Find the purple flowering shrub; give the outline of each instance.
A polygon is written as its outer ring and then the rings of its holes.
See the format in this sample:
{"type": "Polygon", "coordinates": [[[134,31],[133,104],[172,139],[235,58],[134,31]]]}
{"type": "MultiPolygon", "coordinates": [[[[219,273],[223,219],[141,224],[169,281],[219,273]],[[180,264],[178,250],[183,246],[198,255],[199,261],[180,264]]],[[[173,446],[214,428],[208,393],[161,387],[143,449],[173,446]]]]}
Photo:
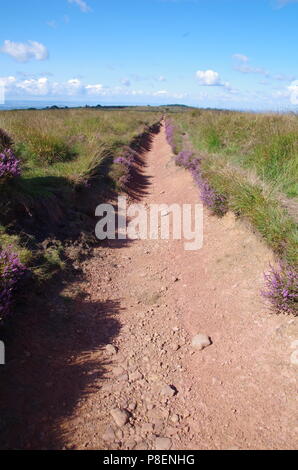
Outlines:
{"type": "Polygon", "coordinates": [[[120,174],[118,179],[118,183],[121,188],[123,188],[128,185],[131,179],[131,176],[133,168],[135,161],[135,156],[133,151],[132,150],[128,150],[123,156],[117,157],[114,161],[114,163],[118,165],[120,168],[120,174]]]}
{"type": "Polygon", "coordinates": [[[166,138],[168,143],[171,147],[174,153],[175,153],[174,134],[175,129],[173,125],[170,120],[166,120],[165,123],[165,130],[166,138]]]}
{"type": "Polygon", "coordinates": [[[4,249],[0,251],[0,322],[9,312],[13,297],[13,294],[19,280],[23,274],[25,270],[25,266],[21,263],[19,258],[17,254],[13,252],[9,249],[4,249]]]}
{"type": "Polygon", "coordinates": [[[197,159],[193,159],[193,154],[191,151],[187,150],[184,150],[180,152],[179,153],[175,158],[175,163],[179,166],[189,169],[191,168],[191,166],[196,164],[196,161],[200,161],[197,159]]]}
{"type": "Polygon", "coordinates": [[[262,296],[271,302],[272,309],[276,312],[288,314],[298,315],[298,273],[293,268],[281,264],[278,268],[270,266],[270,270],[266,273],[264,273],[265,281],[265,288],[262,292],[262,296]]]}
{"type": "Polygon", "coordinates": [[[202,201],[205,206],[215,214],[219,216],[225,215],[228,210],[228,202],[226,197],[216,192],[204,178],[203,179],[200,163],[201,165],[201,160],[193,155],[193,153],[189,150],[183,150],[175,157],[175,161],[177,165],[181,166],[189,170],[191,173],[195,182],[200,190],[200,196],[202,201]]]}
{"type": "Polygon", "coordinates": [[[0,178],[13,178],[19,176],[21,173],[20,161],[15,155],[12,150],[7,148],[3,150],[0,154],[0,178]]]}

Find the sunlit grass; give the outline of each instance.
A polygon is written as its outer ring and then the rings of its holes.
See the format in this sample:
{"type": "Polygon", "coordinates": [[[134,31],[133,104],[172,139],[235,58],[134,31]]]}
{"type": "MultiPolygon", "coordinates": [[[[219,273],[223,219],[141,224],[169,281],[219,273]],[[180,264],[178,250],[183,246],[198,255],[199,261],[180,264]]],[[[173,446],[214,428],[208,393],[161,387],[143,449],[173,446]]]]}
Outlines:
{"type": "Polygon", "coordinates": [[[116,156],[124,146],[129,144],[131,140],[143,130],[146,125],[151,125],[160,118],[160,112],[151,113],[128,109],[116,111],[106,111],[98,109],[68,109],[64,110],[45,110],[35,111],[29,110],[0,112],[0,128],[5,129],[14,140],[16,152],[23,162],[23,177],[28,178],[50,176],[63,177],[75,179],[87,173],[90,165],[96,156],[100,159],[101,151],[107,148],[112,148],[116,156]]]}
{"type": "Polygon", "coordinates": [[[201,165],[202,175],[215,191],[226,198],[229,208],[235,212],[238,216],[243,217],[257,230],[279,257],[290,265],[298,267],[298,227],[291,215],[281,203],[281,196],[295,198],[298,194],[298,117],[294,115],[255,114],[231,112],[202,110],[193,110],[186,113],[174,114],[171,117],[176,127],[176,146],[179,151],[186,145],[183,133],[187,135],[196,153],[202,160],[201,165]]]}
{"type": "Polygon", "coordinates": [[[133,139],[161,119],[161,110],[149,111],[135,109],[111,110],[77,108],[79,109],[1,111],[0,114],[1,144],[11,147],[13,153],[21,162],[21,174],[13,178],[0,178],[0,253],[6,253],[6,249],[29,269],[37,282],[48,281],[56,273],[65,268],[64,249],[63,245],[55,239],[52,246],[46,247],[41,246],[38,239],[41,225],[47,224],[49,232],[44,231],[43,237],[49,236],[53,238],[56,211],[66,217],[69,212],[79,210],[73,206],[79,190],[85,189],[84,198],[92,197],[88,192],[90,178],[95,179],[96,192],[108,193],[108,184],[117,189],[117,175],[111,167],[114,159],[126,153],[127,149],[133,139]]]}
{"type": "Polygon", "coordinates": [[[223,154],[228,155],[230,160],[242,167],[252,169],[263,180],[273,185],[288,197],[298,197],[298,116],[294,114],[258,114],[222,111],[195,110],[174,116],[183,131],[190,133],[191,139],[196,149],[213,153],[217,152],[223,154]]]}

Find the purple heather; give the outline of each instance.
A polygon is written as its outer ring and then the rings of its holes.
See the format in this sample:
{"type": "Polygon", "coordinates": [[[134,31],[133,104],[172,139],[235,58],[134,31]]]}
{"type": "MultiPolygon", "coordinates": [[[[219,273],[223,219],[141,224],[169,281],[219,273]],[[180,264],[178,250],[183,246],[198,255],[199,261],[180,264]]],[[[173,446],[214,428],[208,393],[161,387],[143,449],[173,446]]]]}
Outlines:
{"type": "Polygon", "coordinates": [[[0,178],[15,177],[21,175],[20,160],[16,158],[16,157],[11,149],[4,149],[0,154],[0,178]]]}

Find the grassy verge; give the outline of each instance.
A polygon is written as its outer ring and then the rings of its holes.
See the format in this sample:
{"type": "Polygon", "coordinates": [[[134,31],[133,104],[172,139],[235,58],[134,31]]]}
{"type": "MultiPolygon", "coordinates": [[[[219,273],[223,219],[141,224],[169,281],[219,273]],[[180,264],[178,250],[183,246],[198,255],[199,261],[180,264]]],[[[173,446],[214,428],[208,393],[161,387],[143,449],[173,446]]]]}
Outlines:
{"type": "MultiPolygon", "coordinates": [[[[298,229],[295,219],[286,205],[281,203],[281,194],[287,202],[291,200],[291,208],[296,207],[298,164],[298,119],[296,115],[259,115],[231,112],[193,110],[186,113],[169,116],[175,130],[169,133],[172,146],[177,156],[177,163],[191,170],[196,181],[200,187],[202,199],[214,213],[221,214],[230,209],[238,216],[246,219],[261,235],[276,254],[282,265],[280,272],[285,273],[291,272],[291,284],[290,295],[295,297],[295,301],[291,298],[291,312],[297,315],[298,229]]],[[[288,291],[285,287],[283,291],[285,296],[288,291]]],[[[272,279],[280,275],[276,272],[272,279]]]]}
{"type": "Polygon", "coordinates": [[[274,189],[282,192],[289,198],[298,197],[298,183],[297,179],[298,169],[298,114],[255,114],[225,111],[193,110],[176,116],[175,120],[184,132],[189,132],[193,144],[196,149],[210,153],[219,153],[226,156],[229,162],[245,170],[252,170],[261,180],[270,184],[274,189]]]}
{"type": "MultiPolygon", "coordinates": [[[[86,219],[92,215],[93,207],[83,208],[84,202],[88,206],[88,197],[103,197],[110,190],[119,191],[126,177],[127,167],[121,164],[121,159],[138,140],[138,136],[160,119],[161,113],[159,109],[149,112],[144,110],[128,109],[108,111],[100,109],[65,109],[61,110],[30,110],[0,112],[0,198],[0,251],[2,255],[0,262],[0,304],[6,302],[16,284],[16,280],[27,270],[37,283],[47,281],[56,273],[66,266],[66,262],[63,241],[71,231],[69,227],[76,225],[74,232],[76,238],[80,233],[89,230],[86,219]],[[59,230],[63,225],[65,234],[59,238],[59,230]]],[[[0,320],[8,309],[0,306],[0,320]]]]}

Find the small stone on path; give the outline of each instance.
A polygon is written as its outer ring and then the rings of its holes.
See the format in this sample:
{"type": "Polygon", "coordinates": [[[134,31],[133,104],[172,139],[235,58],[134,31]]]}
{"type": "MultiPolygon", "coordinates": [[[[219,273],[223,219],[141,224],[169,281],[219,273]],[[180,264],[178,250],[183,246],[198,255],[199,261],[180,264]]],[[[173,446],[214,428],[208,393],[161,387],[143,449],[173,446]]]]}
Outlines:
{"type": "Polygon", "coordinates": [[[171,439],[164,437],[157,437],[155,443],[155,449],[158,450],[168,450],[171,448],[172,444],[172,443],[171,439]]]}
{"type": "Polygon", "coordinates": [[[126,410],[118,409],[120,408],[115,408],[110,411],[110,413],[116,424],[120,427],[122,427],[128,422],[129,418],[129,414],[126,410]]]}
{"type": "Polygon", "coordinates": [[[212,343],[209,337],[205,334],[199,333],[193,337],[191,344],[195,349],[202,350],[207,347],[211,345],[212,343]]]}

